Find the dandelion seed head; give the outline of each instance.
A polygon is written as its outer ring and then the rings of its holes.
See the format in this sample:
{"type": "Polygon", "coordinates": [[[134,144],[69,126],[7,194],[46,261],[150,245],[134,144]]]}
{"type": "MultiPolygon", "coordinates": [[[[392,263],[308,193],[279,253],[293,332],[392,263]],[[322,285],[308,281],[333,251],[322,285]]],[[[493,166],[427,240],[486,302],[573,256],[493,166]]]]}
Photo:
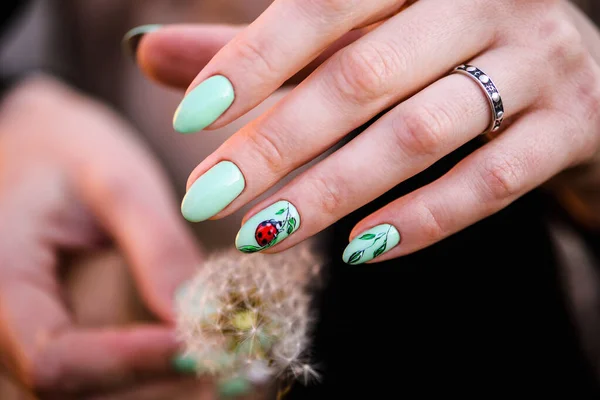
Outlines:
{"type": "Polygon", "coordinates": [[[318,376],[304,355],[307,351],[312,319],[310,313],[311,292],[307,288],[318,280],[321,262],[311,249],[309,243],[275,255],[254,254],[249,256],[235,251],[218,254],[209,259],[177,295],[177,330],[188,357],[195,359],[203,372],[207,372],[222,380],[242,376],[257,384],[276,377],[293,377],[308,383],[308,376],[318,376]]]}

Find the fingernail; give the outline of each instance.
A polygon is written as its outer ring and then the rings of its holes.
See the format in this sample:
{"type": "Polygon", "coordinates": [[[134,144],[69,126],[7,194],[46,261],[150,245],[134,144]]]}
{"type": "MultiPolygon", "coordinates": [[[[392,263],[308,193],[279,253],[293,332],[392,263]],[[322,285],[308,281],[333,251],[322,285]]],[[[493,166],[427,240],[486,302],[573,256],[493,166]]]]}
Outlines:
{"type": "Polygon", "coordinates": [[[179,373],[184,374],[195,374],[197,371],[197,364],[196,360],[188,356],[180,355],[174,357],[172,361],[173,368],[179,373]]]}
{"type": "Polygon", "coordinates": [[[200,131],[210,125],[215,121],[230,107],[233,102],[235,97],[233,87],[230,81],[225,77],[220,75],[216,75],[204,81],[187,94],[178,107],[174,115],[173,124],[175,131],[182,133],[191,133],[200,131]]]}
{"type": "Polygon", "coordinates": [[[240,377],[235,377],[219,384],[219,392],[221,396],[230,397],[239,396],[250,393],[251,388],[251,384],[247,379],[240,377]]]}
{"type": "Polygon", "coordinates": [[[236,165],[229,161],[224,161],[217,164],[195,181],[186,194],[182,202],[181,211],[184,218],[191,222],[199,222],[204,221],[212,217],[224,209],[241,194],[245,187],[245,183],[244,176],[236,165]]]}
{"type": "Polygon", "coordinates": [[[253,253],[273,246],[284,240],[298,229],[300,225],[300,217],[297,210],[294,205],[287,201],[279,201],[261,211],[249,219],[242,227],[238,233],[236,239],[236,247],[241,251],[245,253],[253,253]]]}
{"type": "Polygon", "coordinates": [[[344,262],[353,265],[361,264],[372,260],[387,252],[399,244],[401,238],[399,232],[394,226],[387,224],[382,224],[361,233],[353,240],[349,244],[344,251],[343,256],[344,262]]]}
{"type": "Polygon", "coordinates": [[[122,47],[124,52],[135,61],[137,56],[137,50],[140,42],[143,36],[148,33],[155,31],[163,25],[157,24],[150,24],[136,27],[127,32],[124,36],[122,40],[122,47]]]}

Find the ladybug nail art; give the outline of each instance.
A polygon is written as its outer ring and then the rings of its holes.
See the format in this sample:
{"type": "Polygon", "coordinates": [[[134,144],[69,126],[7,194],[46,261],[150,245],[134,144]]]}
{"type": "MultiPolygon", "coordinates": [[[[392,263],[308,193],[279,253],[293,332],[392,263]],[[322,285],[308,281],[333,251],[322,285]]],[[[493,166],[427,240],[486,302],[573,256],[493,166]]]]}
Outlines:
{"type": "Polygon", "coordinates": [[[273,246],[282,241],[298,229],[300,222],[300,218],[296,208],[290,203],[286,201],[280,201],[270,206],[258,213],[248,220],[240,230],[236,239],[236,246],[241,252],[250,253],[260,251],[273,246]]]}

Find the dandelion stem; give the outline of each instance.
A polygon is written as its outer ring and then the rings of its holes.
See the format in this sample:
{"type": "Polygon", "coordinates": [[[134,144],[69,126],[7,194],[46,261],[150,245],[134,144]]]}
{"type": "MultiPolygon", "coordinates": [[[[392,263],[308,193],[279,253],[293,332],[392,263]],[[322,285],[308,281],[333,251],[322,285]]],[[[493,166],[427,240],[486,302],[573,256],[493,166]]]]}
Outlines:
{"type": "Polygon", "coordinates": [[[279,386],[276,400],[283,400],[286,395],[290,392],[293,385],[293,383],[289,383],[287,386],[283,387],[279,386]]]}

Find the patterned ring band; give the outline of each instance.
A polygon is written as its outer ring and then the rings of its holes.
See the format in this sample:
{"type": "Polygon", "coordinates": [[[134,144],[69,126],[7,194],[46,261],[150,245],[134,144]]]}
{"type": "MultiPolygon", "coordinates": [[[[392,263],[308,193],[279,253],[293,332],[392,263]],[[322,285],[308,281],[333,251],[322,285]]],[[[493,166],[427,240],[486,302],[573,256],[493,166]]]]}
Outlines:
{"type": "Polygon", "coordinates": [[[484,91],[488,99],[491,108],[492,116],[492,120],[490,125],[486,131],[481,134],[485,134],[498,131],[504,119],[504,108],[502,99],[496,86],[488,75],[478,68],[471,65],[460,65],[454,69],[453,73],[458,73],[469,77],[475,81],[484,91]]]}

